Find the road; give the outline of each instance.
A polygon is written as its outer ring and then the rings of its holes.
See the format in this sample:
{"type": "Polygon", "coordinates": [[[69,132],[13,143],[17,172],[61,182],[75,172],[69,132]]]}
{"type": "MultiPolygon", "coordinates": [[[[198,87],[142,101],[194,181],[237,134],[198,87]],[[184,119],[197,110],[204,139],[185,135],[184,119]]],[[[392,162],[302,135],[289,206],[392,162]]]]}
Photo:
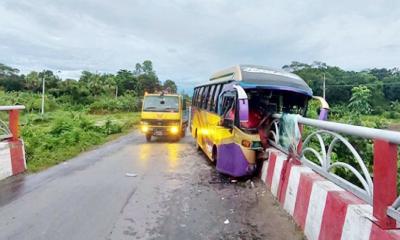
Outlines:
{"type": "Polygon", "coordinates": [[[196,151],[192,139],[187,137],[178,142],[170,142],[160,139],[147,144],[144,137],[136,132],[129,134],[59,165],[37,174],[21,175],[0,182],[0,239],[50,239],[54,240],[65,239],[183,239],[304,239],[303,235],[285,212],[281,210],[270,194],[259,180],[253,179],[253,185],[248,180],[231,183],[230,179],[217,173],[212,165],[208,163],[203,154],[196,151]]]}

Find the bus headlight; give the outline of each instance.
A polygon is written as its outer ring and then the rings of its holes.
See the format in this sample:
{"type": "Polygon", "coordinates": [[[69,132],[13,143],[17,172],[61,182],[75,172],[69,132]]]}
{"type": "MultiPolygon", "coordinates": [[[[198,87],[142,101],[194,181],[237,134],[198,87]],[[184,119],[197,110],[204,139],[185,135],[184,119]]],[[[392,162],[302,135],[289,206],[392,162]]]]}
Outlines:
{"type": "Polygon", "coordinates": [[[177,126],[173,126],[170,128],[170,132],[173,134],[177,134],[179,129],[178,128],[177,126]]]}

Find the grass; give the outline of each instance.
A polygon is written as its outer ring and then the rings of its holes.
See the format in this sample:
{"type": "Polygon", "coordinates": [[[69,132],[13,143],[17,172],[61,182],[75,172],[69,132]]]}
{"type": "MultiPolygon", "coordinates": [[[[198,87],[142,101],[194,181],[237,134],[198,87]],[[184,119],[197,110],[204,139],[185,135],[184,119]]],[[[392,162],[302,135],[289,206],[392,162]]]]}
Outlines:
{"type": "Polygon", "coordinates": [[[72,111],[60,111],[49,112],[43,117],[37,114],[23,114],[21,117],[21,134],[25,143],[27,163],[29,172],[35,172],[40,171],[76,156],[80,153],[111,140],[120,135],[131,131],[139,121],[140,116],[139,113],[126,112],[98,115],[72,111]]]}

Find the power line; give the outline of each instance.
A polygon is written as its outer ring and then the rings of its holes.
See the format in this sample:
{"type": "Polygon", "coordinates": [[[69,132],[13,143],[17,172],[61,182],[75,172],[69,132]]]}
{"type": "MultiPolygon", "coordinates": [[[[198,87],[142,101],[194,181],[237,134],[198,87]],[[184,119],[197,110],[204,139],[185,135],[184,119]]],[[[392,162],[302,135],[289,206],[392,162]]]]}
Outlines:
{"type": "Polygon", "coordinates": [[[363,83],[357,84],[342,84],[344,85],[338,84],[328,84],[325,86],[330,87],[348,87],[361,86],[359,85],[366,86],[373,86],[390,85],[400,85],[400,82],[396,82],[394,83],[381,83],[377,84],[379,83],[361,84],[363,83]]]}

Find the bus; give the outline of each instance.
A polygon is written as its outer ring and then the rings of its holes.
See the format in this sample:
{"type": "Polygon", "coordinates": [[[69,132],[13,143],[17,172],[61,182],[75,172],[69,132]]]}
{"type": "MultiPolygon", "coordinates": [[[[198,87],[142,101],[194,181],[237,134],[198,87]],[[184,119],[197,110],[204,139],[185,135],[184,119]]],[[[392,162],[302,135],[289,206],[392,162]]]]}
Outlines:
{"type": "Polygon", "coordinates": [[[160,137],[164,136],[178,141],[180,138],[185,136],[185,133],[188,122],[185,115],[186,107],[186,103],[181,95],[161,92],[158,94],[151,94],[145,93],[142,106],[141,117],[141,130],[149,143],[151,140],[152,136],[160,137]]]}
{"type": "Polygon", "coordinates": [[[208,159],[212,161],[216,166],[217,171],[235,177],[240,177],[252,175],[256,171],[258,162],[266,145],[263,129],[266,123],[274,113],[292,113],[305,115],[308,101],[313,97],[312,90],[303,79],[296,75],[285,71],[257,65],[238,65],[217,72],[211,76],[209,81],[195,87],[192,99],[192,106],[190,128],[191,134],[195,140],[196,148],[204,152],[208,159]]]}

